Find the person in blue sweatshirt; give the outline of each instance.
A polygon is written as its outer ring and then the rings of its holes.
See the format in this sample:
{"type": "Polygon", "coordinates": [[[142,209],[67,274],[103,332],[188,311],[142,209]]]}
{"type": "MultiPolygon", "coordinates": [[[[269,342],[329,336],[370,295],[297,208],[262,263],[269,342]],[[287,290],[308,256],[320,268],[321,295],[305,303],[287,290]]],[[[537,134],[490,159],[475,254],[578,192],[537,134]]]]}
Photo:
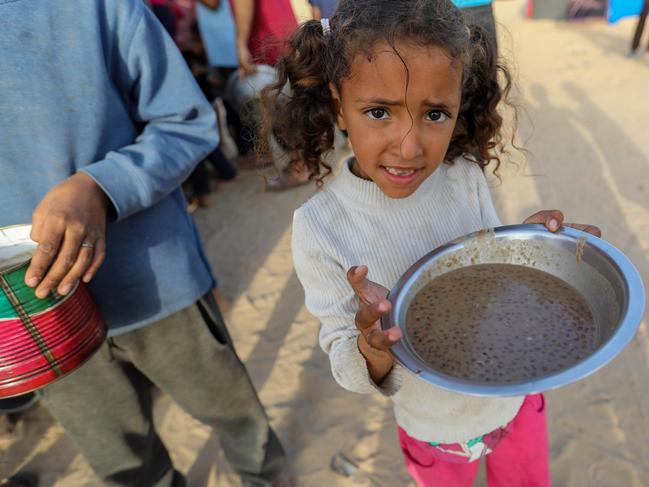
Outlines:
{"type": "Polygon", "coordinates": [[[44,388],[43,401],[69,434],[105,486],[164,487],[184,485],[154,427],[152,419],[152,393],[154,386],[169,394],[182,408],[215,430],[225,455],[246,486],[276,485],[285,462],[284,453],[233,345],[211,293],[214,280],[180,188],[199,160],[212,151],[218,141],[214,111],[199,90],[171,38],[141,0],[0,0],[0,208],[0,227],[32,222],[32,237],[38,245],[25,279],[41,298],[54,291],[66,295],[78,281],[86,282],[109,331],[109,339],[83,367],[44,388]]]}

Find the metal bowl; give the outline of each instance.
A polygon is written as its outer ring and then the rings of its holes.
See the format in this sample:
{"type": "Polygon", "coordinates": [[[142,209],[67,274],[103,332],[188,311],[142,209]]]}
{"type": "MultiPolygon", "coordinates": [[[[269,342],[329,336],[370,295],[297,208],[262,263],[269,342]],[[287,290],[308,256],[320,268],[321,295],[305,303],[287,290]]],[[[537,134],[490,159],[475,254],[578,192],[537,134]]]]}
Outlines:
{"type": "Polygon", "coordinates": [[[251,110],[251,104],[257,103],[261,95],[261,91],[267,86],[277,81],[277,72],[274,67],[260,64],[255,66],[257,69],[255,73],[241,77],[238,71],[233,72],[228,79],[226,83],[225,96],[228,101],[239,113],[251,110]]]}
{"type": "Polygon", "coordinates": [[[643,316],[645,296],[643,283],[638,271],[623,253],[607,242],[582,231],[566,227],[553,234],[541,225],[512,225],[475,233],[462,237],[434,250],[415,263],[402,277],[390,292],[388,298],[392,304],[392,311],[382,319],[382,329],[398,326],[404,330],[403,338],[391,348],[399,363],[433,385],[456,392],[479,396],[501,396],[522,395],[550,390],[578,380],[596,371],[617,356],[634,336],[643,316]],[[411,302],[420,290],[436,277],[453,270],[471,265],[487,263],[516,264],[534,268],[556,276],[579,291],[589,304],[599,328],[598,346],[592,354],[566,368],[519,382],[481,382],[455,377],[439,372],[418,357],[406,333],[406,313],[411,302]]]}

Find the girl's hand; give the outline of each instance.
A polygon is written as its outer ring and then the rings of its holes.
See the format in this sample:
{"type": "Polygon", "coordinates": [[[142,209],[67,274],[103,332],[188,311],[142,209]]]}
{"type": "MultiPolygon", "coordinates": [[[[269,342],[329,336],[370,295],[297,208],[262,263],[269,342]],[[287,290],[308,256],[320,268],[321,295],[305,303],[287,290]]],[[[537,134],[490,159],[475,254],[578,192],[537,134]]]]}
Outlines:
{"type": "Polygon", "coordinates": [[[394,363],[394,359],[389,350],[392,345],[402,338],[402,331],[396,327],[383,331],[380,325],[380,318],[391,310],[391,304],[386,298],[388,290],[384,287],[367,279],[368,270],[367,266],[356,266],[349,269],[347,276],[349,282],[360,301],[360,305],[355,317],[355,323],[360,333],[358,340],[359,350],[366,360],[371,378],[376,384],[380,384],[390,371],[394,363]]]}
{"type": "Polygon", "coordinates": [[[55,288],[60,295],[66,295],[80,279],[89,282],[105,258],[105,234],[108,198],[91,177],[83,173],[78,173],[60,183],[47,193],[33,213],[31,237],[38,245],[25,276],[25,283],[30,287],[37,287],[36,296],[43,299],[55,288]]]}
{"type": "Polygon", "coordinates": [[[586,232],[598,237],[601,237],[601,230],[596,226],[587,224],[569,223],[564,223],[564,216],[562,212],[558,210],[542,210],[526,218],[523,223],[528,224],[534,223],[543,224],[552,232],[558,231],[562,226],[566,226],[578,229],[586,232]]]}

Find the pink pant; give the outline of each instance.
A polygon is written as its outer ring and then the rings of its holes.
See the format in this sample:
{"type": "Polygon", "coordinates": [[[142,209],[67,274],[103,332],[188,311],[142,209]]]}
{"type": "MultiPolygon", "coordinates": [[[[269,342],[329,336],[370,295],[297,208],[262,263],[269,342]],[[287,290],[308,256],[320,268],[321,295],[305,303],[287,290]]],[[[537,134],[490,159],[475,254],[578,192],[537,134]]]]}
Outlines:
{"type": "MultiPolygon", "coordinates": [[[[548,445],[544,397],[540,394],[526,397],[518,413],[508,426],[509,433],[503,438],[493,452],[486,456],[487,478],[489,487],[551,487],[548,457],[548,445]]],[[[440,460],[438,452],[431,445],[408,436],[404,429],[399,428],[399,437],[409,473],[421,487],[470,487],[478,472],[480,461],[461,463],[440,460]]]]}

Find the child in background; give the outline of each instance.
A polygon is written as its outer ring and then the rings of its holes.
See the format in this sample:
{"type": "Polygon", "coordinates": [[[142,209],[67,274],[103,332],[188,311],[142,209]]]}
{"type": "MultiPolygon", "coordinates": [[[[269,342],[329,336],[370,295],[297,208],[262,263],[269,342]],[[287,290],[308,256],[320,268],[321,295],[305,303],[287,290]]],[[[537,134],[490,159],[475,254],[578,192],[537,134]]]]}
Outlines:
{"type": "MultiPolygon", "coordinates": [[[[207,99],[213,101],[214,95],[205,50],[198,28],[194,10],[198,6],[190,0],[181,3],[177,3],[172,0],[151,0],[150,5],[152,10],[167,32],[177,45],[201,90],[207,99]]],[[[237,174],[236,168],[229,162],[220,145],[202,161],[198,163],[187,181],[187,185],[191,187],[191,194],[188,198],[188,209],[191,214],[199,207],[205,208],[211,206],[211,197],[212,187],[209,170],[206,163],[210,163],[219,179],[226,181],[234,179],[237,174]]],[[[223,130],[223,121],[219,120],[220,130],[223,130]]]]}
{"type": "MultiPolygon", "coordinates": [[[[290,0],[232,0],[233,10],[236,25],[238,53],[243,84],[248,83],[244,78],[258,72],[258,65],[275,66],[280,56],[286,49],[288,39],[297,27],[297,20],[290,0]]],[[[286,165],[286,159],[292,159],[293,155],[285,149],[281,141],[276,138],[271,142],[270,133],[267,140],[277,148],[276,154],[267,153],[265,158],[259,161],[252,158],[248,161],[249,167],[274,165],[277,171],[277,176],[266,180],[266,191],[282,191],[308,183],[308,174],[299,163],[286,165]]],[[[260,123],[258,111],[254,107],[244,118],[254,139],[259,139],[255,129],[260,123]]]]}
{"type": "Polygon", "coordinates": [[[196,4],[197,19],[206,53],[210,66],[235,70],[239,68],[236,39],[236,29],[230,3],[226,1],[202,0],[196,4]]]}
{"type": "Polygon", "coordinates": [[[236,163],[244,168],[250,165],[251,161],[255,161],[252,139],[254,138],[251,131],[241,120],[240,116],[235,107],[230,104],[225,95],[227,81],[231,75],[239,69],[239,62],[236,38],[236,28],[230,2],[218,0],[202,0],[196,4],[196,15],[198,23],[200,37],[204,46],[211,73],[213,92],[223,106],[220,116],[220,126],[229,128],[236,144],[236,148],[241,157],[236,163]]]}
{"type": "MultiPolygon", "coordinates": [[[[480,458],[486,455],[489,486],[549,486],[548,447],[543,396],[490,398],[467,396],[433,387],[395,362],[388,349],[402,337],[397,327],[382,332],[378,320],[391,309],[385,293],[413,263],[434,248],[467,233],[500,225],[482,169],[491,163],[501,164],[496,150],[503,147],[502,120],[496,109],[509,92],[510,78],[507,69],[499,63],[484,28],[466,23],[466,17],[449,0],[341,0],[333,19],[307,22],[292,36],[290,52],[278,63],[279,79],[266,93],[266,132],[274,132],[290,150],[298,152],[314,179],[321,179],[332,171],[322,157],[333,147],[334,126],[347,131],[354,153],[331,183],[294,213],[292,250],[296,272],[304,288],[307,309],[321,320],[320,345],[329,355],[334,378],[343,388],[360,393],[381,393],[392,398],[402,449],[409,472],[421,486],[470,486],[477,473],[480,458]],[[279,93],[288,81],[292,91],[290,96],[279,93]]],[[[542,223],[555,232],[564,220],[560,211],[543,211],[529,217],[526,223],[542,223]]],[[[597,234],[595,227],[576,225],[597,234]]]]}
{"type": "MultiPolygon", "coordinates": [[[[237,174],[237,170],[224,154],[222,147],[224,139],[223,134],[226,128],[226,120],[221,120],[220,116],[218,121],[220,134],[218,147],[207,156],[204,161],[200,162],[190,176],[187,182],[192,191],[192,195],[189,199],[188,209],[192,212],[198,207],[206,208],[211,206],[211,194],[212,190],[211,175],[207,165],[209,162],[217,178],[223,181],[229,181],[235,178],[237,174]]],[[[196,20],[189,28],[190,38],[185,49],[182,53],[200,89],[208,100],[212,101],[217,97],[218,89],[211,75],[204,47],[196,20]]]]}

